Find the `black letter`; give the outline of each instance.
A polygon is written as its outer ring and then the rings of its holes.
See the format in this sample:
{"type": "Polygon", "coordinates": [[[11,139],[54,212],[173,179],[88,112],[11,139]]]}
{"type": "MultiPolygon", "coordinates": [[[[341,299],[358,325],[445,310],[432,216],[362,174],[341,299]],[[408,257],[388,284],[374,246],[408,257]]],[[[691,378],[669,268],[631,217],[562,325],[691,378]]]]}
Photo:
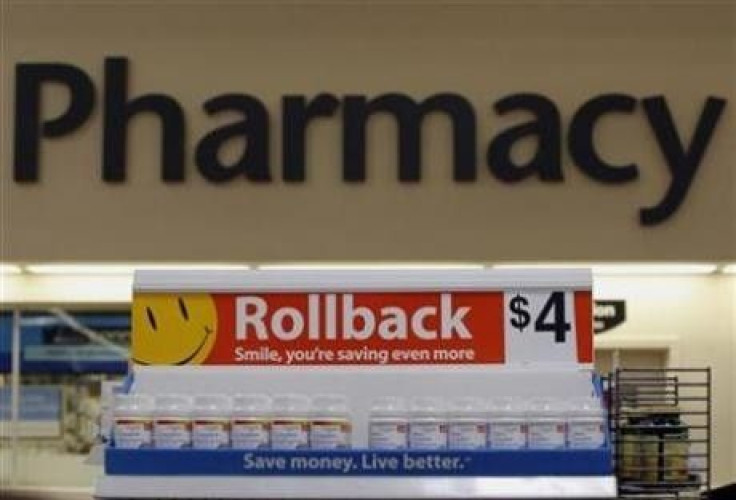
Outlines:
{"type": "Polygon", "coordinates": [[[585,102],[576,112],[569,127],[568,146],[571,155],[575,163],[590,177],[605,183],[622,183],[632,181],[638,177],[638,167],[634,164],[615,166],[604,161],[597,153],[594,143],[594,133],[595,125],[602,115],[615,111],[626,113],[632,113],[636,105],[636,100],[627,94],[601,94],[585,102]]]}
{"type": "Polygon", "coordinates": [[[322,116],[333,116],[339,104],[338,98],[331,94],[320,94],[308,103],[304,96],[284,96],[282,100],[282,115],[283,119],[282,134],[282,144],[283,180],[293,182],[302,182],[305,178],[305,134],[307,126],[311,119],[322,116]]]}
{"type": "Polygon", "coordinates": [[[546,181],[559,181],[563,180],[560,163],[560,115],[555,103],[543,95],[527,93],[509,95],[496,102],[494,108],[498,114],[502,114],[519,109],[528,110],[536,115],[536,120],[513,127],[497,135],[489,146],[487,154],[487,163],[495,177],[504,182],[518,182],[532,175],[537,171],[541,180],[546,181]],[[533,158],[525,165],[518,165],[511,159],[511,153],[514,143],[527,135],[538,135],[537,151],[533,158]]]}
{"type": "Polygon", "coordinates": [[[454,180],[459,181],[473,181],[476,176],[476,127],[474,110],[465,98],[456,94],[446,93],[434,94],[419,104],[404,94],[391,93],[380,95],[367,102],[365,96],[351,95],[345,97],[343,113],[343,176],[346,181],[361,182],[365,180],[365,131],[368,118],[375,113],[385,112],[393,114],[398,122],[399,132],[399,180],[403,182],[415,182],[421,180],[421,123],[426,114],[440,111],[450,116],[453,124],[454,156],[454,180]]]}
{"type": "Polygon", "coordinates": [[[37,182],[39,175],[39,163],[40,137],[57,137],[63,135],[80,126],[89,116],[94,106],[94,85],[86,73],[76,67],[64,64],[41,63],[39,64],[17,64],[16,69],[15,91],[16,95],[14,153],[14,179],[18,182],[37,182]],[[41,85],[46,82],[53,82],[63,84],[70,90],[70,101],[67,110],[59,116],[42,122],[40,117],[41,99],[41,85]]]}
{"type": "Polygon", "coordinates": [[[200,172],[206,179],[215,182],[226,182],[241,174],[251,181],[271,181],[269,166],[268,135],[269,120],[267,111],[261,101],[251,96],[240,94],[224,94],[208,100],[204,107],[209,116],[222,111],[238,111],[246,118],[226,126],[215,129],[202,138],[196,149],[196,162],[200,172]],[[223,165],[218,156],[218,152],[224,143],[240,136],[245,142],[244,154],[232,165],[223,165]]]}
{"type": "Polygon", "coordinates": [[[654,133],[672,175],[672,181],[664,198],[657,206],[645,208],[640,211],[640,220],[643,225],[654,225],[668,218],[679,208],[691,185],[726,103],[724,99],[713,97],[708,97],[695,129],[690,145],[685,149],[664,97],[658,96],[643,99],[643,104],[650,126],[654,133]]]}
{"type": "Polygon", "coordinates": [[[184,115],[177,101],[165,94],[146,94],[129,101],[127,96],[128,62],[126,58],[117,57],[105,59],[105,109],[103,155],[103,179],[107,182],[121,182],[125,180],[127,160],[127,141],[128,121],[135,115],[142,112],[150,112],[158,114],[161,120],[163,137],[161,153],[162,179],[168,182],[184,180],[184,115]]]}

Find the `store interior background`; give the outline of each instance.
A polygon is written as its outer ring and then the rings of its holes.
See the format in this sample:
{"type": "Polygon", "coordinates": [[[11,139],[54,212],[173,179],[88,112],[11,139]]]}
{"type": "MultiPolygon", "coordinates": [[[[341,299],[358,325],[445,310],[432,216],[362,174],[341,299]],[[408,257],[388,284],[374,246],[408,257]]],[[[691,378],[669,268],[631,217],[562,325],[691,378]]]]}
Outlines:
{"type": "MultiPolygon", "coordinates": [[[[12,181],[12,147],[0,147],[0,208],[2,212],[2,310],[128,310],[133,267],[213,264],[258,267],[261,263],[466,264],[477,267],[512,262],[528,265],[610,263],[616,266],[595,271],[594,298],[627,301],[627,321],[595,339],[600,370],[621,366],[711,367],[713,371],[713,485],[736,482],[736,147],[736,4],[717,2],[566,2],[473,2],[453,7],[437,2],[378,3],[363,7],[335,2],[225,3],[216,7],[185,1],[173,11],[168,2],[59,2],[13,2],[3,13],[3,69],[22,62],[59,61],[75,65],[90,74],[102,102],[104,57],[121,56],[129,58],[131,96],[163,91],[179,99],[187,119],[187,182],[173,186],[160,182],[160,125],[155,117],[142,116],[130,122],[127,181],[121,184],[102,183],[100,170],[103,111],[99,106],[79,131],[43,143],[42,182],[22,186],[12,181]],[[687,138],[705,98],[713,94],[729,101],[698,175],[679,210],[669,220],[651,228],[639,224],[638,209],[661,199],[671,178],[642,111],[610,115],[598,125],[596,141],[603,155],[616,165],[635,161],[642,167],[640,179],[626,185],[607,186],[587,178],[563,151],[564,182],[505,184],[491,177],[484,162],[488,141],[497,133],[526,119],[523,113],[500,117],[491,110],[496,99],[522,90],[547,94],[560,108],[564,134],[573,113],[582,102],[603,92],[627,92],[637,98],[665,94],[687,138]],[[280,99],[286,94],[359,93],[371,96],[393,91],[419,98],[441,91],[460,92],[473,104],[478,120],[478,182],[462,184],[451,181],[451,129],[441,116],[428,116],[423,132],[424,169],[421,184],[402,184],[396,181],[396,131],[389,116],[377,116],[370,129],[366,184],[348,185],[341,180],[341,121],[337,118],[315,122],[309,134],[307,182],[289,185],[280,179],[280,99]],[[213,186],[198,175],[192,156],[197,139],[232,117],[209,117],[201,104],[216,94],[233,91],[261,97],[270,113],[274,182],[263,186],[243,181],[213,186]]],[[[99,469],[85,464],[86,455],[66,451],[62,439],[0,439],[1,484],[89,490],[99,469]]],[[[14,72],[2,71],[0,145],[12,143],[14,72]]],[[[68,95],[60,86],[44,92],[43,116],[54,116],[66,108],[68,95]]],[[[520,161],[530,157],[535,142],[530,140],[514,151],[520,161]]],[[[243,146],[235,143],[222,154],[232,161],[243,146]]],[[[84,377],[71,377],[66,386],[85,383],[84,377]]]]}
{"type": "MultiPolygon", "coordinates": [[[[679,367],[711,367],[713,371],[713,430],[714,484],[725,484],[733,481],[736,464],[736,433],[733,417],[736,412],[736,365],[736,265],[693,264],[605,265],[588,263],[595,271],[594,298],[598,300],[624,300],[626,304],[626,319],[621,325],[596,336],[596,366],[599,372],[608,373],[617,367],[640,368],[679,367]]],[[[133,265],[77,265],[6,267],[3,282],[6,306],[13,304],[20,309],[40,311],[61,307],[66,310],[126,311],[131,299],[133,265]]],[[[65,452],[62,438],[41,440],[21,439],[12,462],[9,441],[4,441],[0,457],[5,464],[14,463],[15,468],[3,467],[3,482],[10,481],[9,473],[14,470],[13,480],[15,485],[87,490],[100,469],[86,464],[87,454],[65,452]]],[[[312,269],[357,268],[403,268],[408,264],[285,265],[276,268],[312,269]]],[[[473,268],[494,267],[482,264],[448,264],[436,266],[412,262],[408,267],[473,268]]],[[[64,379],[70,390],[76,384],[85,385],[102,377],[94,374],[82,377],[76,382],[64,379]]],[[[167,264],[167,266],[186,268],[192,264],[167,264]]],[[[251,266],[236,264],[224,268],[246,268],[251,266]]],[[[1,378],[6,385],[10,376],[4,373],[1,378]]]]}

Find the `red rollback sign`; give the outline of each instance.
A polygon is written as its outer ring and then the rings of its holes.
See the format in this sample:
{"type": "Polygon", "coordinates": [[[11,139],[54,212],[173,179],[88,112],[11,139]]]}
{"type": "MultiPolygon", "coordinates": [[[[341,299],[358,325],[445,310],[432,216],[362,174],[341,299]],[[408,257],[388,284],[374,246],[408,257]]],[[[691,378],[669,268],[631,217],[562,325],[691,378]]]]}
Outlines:
{"type": "Polygon", "coordinates": [[[590,292],[506,290],[467,292],[243,293],[139,293],[134,297],[133,318],[133,360],[139,364],[272,365],[413,365],[563,363],[585,364],[592,362],[592,321],[590,292]]]}

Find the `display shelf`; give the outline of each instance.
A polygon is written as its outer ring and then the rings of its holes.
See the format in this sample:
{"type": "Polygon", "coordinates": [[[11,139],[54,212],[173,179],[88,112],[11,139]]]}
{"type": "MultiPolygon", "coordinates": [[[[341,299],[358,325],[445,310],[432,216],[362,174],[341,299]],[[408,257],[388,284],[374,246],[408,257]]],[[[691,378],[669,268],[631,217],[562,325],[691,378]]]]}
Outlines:
{"type": "Polygon", "coordinates": [[[610,414],[617,476],[619,480],[619,497],[624,498],[679,498],[706,495],[710,489],[711,475],[711,375],[709,369],[668,368],[664,369],[618,369],[612,378],[610,414]]]}
{"type": "Polygon", "coordinates": [[[107,475],[98,479],[95,497],[100,499],[111,498],[194,498],[200,499],[229,498],[236,499],[259,498],[511,498],[543,499],[576,498],[581,499],[616,498],[616,484],[613,476],[564,477],[558,476],[518,477],[437,477],[428,478],[396,477],[280,477],[275,481],[273,477],[153,476],[113,476],[107,475]]]}
{"type": "Polygon", "coordinates": [[[106,475],[98,480],[96,498],[453,498],[615,498],[616,489],[609,449],[600,450],[438,451],[405,450],[401,451],[347,450],[326,452],[313,450],[295,451],[187,450],[106,450],[106,475]],[[431,468],[407,469],[406,463],[430,457],[435,465],[431,468]],[[249,464],[271,458],[269,467],[246,468],[246,455],[249,464]],[[283,468],[272,467],[276,459],[283,459],[283,468]],[[386,466],[392,458],[396,467],[386,466]]]}
{"type": "MultiPolygon", "coordinates": [[[[474,398],[483,402],[511,397],[524,401],[596,401],[602,397],[601,385],[592,373],[592,279],[589,271],[477,272],[252,272],[224,273],[137,272],[134,287],[132,356],[134,377],[126,392],[155,398],[167,395],[297,394],[315,401],[327,390],[345,399],[351,426],[351,450],[152,449],[107,449],[104,475],[97,481],[96,498],[232,498],[616,498],[610,440],[604,435],[601,449],[567,449],[566,423],[559,414],[536,430],[561,449],[377,451],[369,439],[375,402],[389,395],[412,404],[422,398],[436,398],[444,405],[457,398],[474,398]],[[182,328],[193,334],[195,356],[210,334],[209,350],[196,359],[179,357],[173,346],[182,340],[182,328]]],[[[593,404],[592,443],[601,443],[602,415],[600,406],[593,404]]],[[[438,409],[437,434],[449,432],[439,422],[452,416],[438,409]]],[[[518,420],[516,433],[526,435],[528,423],[518,420]]],[[[313,418],[322,408],[317,404],[304,417],[313,418]]],[[[410,433],[412,424],[408,419],[401,432],[410,433]]],[[[285,410],[272,408],[274,421],[285,410]]],[[[548,405],[539,410],[554,416],[548,405]]]]}
{"type": "Polygon", "coordinates": [[[433,291],[439,289],[447,291],[518,288],[552,289],[561,287],[570,288],[591,288],[592,276],[590,269],[571,268],[536,270],[530,269],[508,270],[489,269],[479,270],[272,270],[246,271],[168,271],[148,270],[136,271],[134,281],[134,292],[185,292],[198,291],[219,292],[238,291],[276,292],[327,291],[333,292],[348,291],[383,291],[400,288],[416,291],[433,291]]]}

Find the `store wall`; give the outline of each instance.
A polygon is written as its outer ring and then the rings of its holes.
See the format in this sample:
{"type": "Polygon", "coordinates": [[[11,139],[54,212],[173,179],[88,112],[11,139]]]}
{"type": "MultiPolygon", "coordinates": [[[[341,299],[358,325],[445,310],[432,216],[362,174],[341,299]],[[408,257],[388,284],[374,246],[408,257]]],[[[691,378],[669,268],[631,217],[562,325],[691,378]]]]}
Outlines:
{"type": "MultiPolygon", "coordinates": [[[[14,473],[9,465],[0,468],[0,485],[6,486],[11,484],[11,479],[14,486],[20,486],[58,490],[70,488],[79,488],[90,487],[101,472],[101,466],[87,464],[88,457],[84,455],[67,453],[59,450],[29,446],[21,446],[15,456],[17,468],[14,473]]],[[[3,447],[0,451],[0,461],[4,464],[10,464],[12,457],[10,447],[3,447]]]]}
{"type": "Polygon", "coordinates": [[[622,299],[626,301],[627,317],[623,324],[596,337],[596,346],[609,346],[624,349],[670,349],[670,365],[678,367],[711,367],[713,379],[713,471],[715,484],[725,484],[736,481],[736,423],[735,419],[736,389],[734,383],[736,377],[736,277],[723,275],[684,277],[598,277],[595,281],[595,299],[622,299]]]}
{"type": "MultiPolygon", "coordinates": [[[[588,4],[541,2],[406,3],[312,2],[237,3],[147,2],[12,2],[4,11],[2,150],[1,184],[4,213],[4,258],[14,261],[63,260],[203,260],[216,261],[331,260],[572,260],[730,260],[736,256],[736,188],[733,108],[736,104],[736,5],[729,3],[592,2],[588,4]],[[281,96],[291,94],[313,97],[321,92],[373,96],[398,91],[419,100],[441,91],[461,94],[473,105],[477,121],[477,181],[458,183],[451,178],[452,140],[447,118],[434,114],[427,119],[423,140],[424,177],[417,183],[397,182],[396,129],[390,116],[372,117],[367,138],[367,180],[363,183],[342,182],[341,114],[314,122],[308,133],[306,181],[293,183],[281,181],[281,96]],[[94,83],[96,105],[89,119],[69,134],[42,140],[39,182],[20,184],[11,180],[17,63],[60,62],[80,68],[94,83]],[[102,183],[103,67],[107,56],[129,58],[129,97],[160,91],[178,100],[185,118],[185,182],[165,184],[160,179],[160,124],[154,116],[139,116],[130,122],[126,183],[102,183]],[[206,100],[226,92],[247,93],[260,99],[269,113],[272,183],[257,183],[238,178],[222,185],[205,181],[194,166],[195,145],[209,131],[242,118],[237,112],[211,117],[201,108],[206,100]],[[490,138],[532,117],[521,110],[501,116],[492,110],[497,99],[519,92],[543,93],[558,106],[562,123],[560,144],[564,182],[542,182],[536,177],[508,184],[491,175],[485,163],[490,138]],[[642,108],[641,98],[665,95],[683,141],[688,144],[707,97],[714,96],[727,101],[686,197],[675,213],[656,225],[641,226],[639,209],[660,204],[673,178],[642,108]],[[599,154],[614,165],[638,164],[638,179],[622,184],[604,184],[583,174],[566,151],[570,123],[577,108],[597,94],[628,93],[638,101],[632,113],[613,113],[602,118],[594,135],[599,154]]],[[[46,119],[64,112],[69,96],[62,84],[43,87],[41,112],[46,119]]],[[[514,148],[512,157],[523,163],[535,153],[534,137],[514,148]]],[[[243,150],[238,139],[222,154],[231,161],[243,150]]]]}
{"type": "MultiPolygon", "coordinates": [[[[731,279],[731,309],[732,313],[731,332],[731,338],[733,350],[733,354],[731,358],[731,364],[732,370],[736,371],[736,278],[731,279]]],[[[732,406],[731,414],[732,416],[736,415],[736,384],[731,384],[731,388],[732,394],[731,398],[732,406]]],[[[736,456],[732,460],[731,478],[736,478],[736,456]]],[[[732,450],[736,450],[736,432],[732,432],[732,439],[733,443],[732,450]]],[[[736,372],[732,379],[736,377],[736,372]]]]}

